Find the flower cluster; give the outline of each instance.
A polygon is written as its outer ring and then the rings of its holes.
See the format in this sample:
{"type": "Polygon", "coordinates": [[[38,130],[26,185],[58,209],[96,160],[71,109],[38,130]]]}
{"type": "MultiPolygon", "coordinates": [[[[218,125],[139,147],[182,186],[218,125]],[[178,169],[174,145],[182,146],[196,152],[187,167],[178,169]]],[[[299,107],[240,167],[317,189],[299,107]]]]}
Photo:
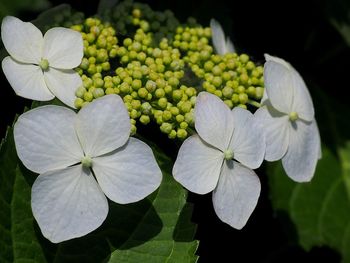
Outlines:
{"type": "Polygon", "coordinates": [[[108,214],[107,196],[112,201],[123,204],[139,201],[157,189],[161,182],[162,174],[150,148],[139,140],[128,136],[136,134],[136,120],[144,124],[155,121],[169,138],[184,139],[173,168],[173,177],[190,191],[200,194],[212,192],[214,209],[221,220],[237,229],[243,228],[257,204],[261,188],[259,177],[254,172],[264,160],[275,161],[280,159],[288,176],[298,182],[310,181],[313,176],[317,162],[321,155],[320,139],[311,98],[303,79],[290,64],[279,58],[266,55],[264,67],[255,65],[246,54],[237,55],[232,43],[216,20],[211,20],[211,27],[204,28],[198,25],[180,25],[170,12],[165,15],[153,14],[143,5],[135,6],[126,1],[125,7],[132,13],[116,26],[109,22],[104,23],[96,18],[88,18],[81,24],[71,25],[71,29],[56,27],[48,30],[44,36],[33,24],[23,22],[13,17],[5,17],[1,27],[1,36],[9,55],[2,62],[2,68],[10,84],[18,95],[34,100],[45,101],[56,98],[77,111],[61,106],[44,106],[28,111],[19,117],[14,128],[15,143],[19,158],[27,168],[39,174],[32,188],[32,209],[43,235],[53,242],[59,242],[85,235],[100,226],[108,214]],[[134,34],[124,37],[118,35],[118,28],[122,32],[132,26],[134,34]],[[249,111],[248,104],[258,108],[254,114],[249,111]],[[167,30],[160,28],[163,21],[169,22],[167,30]],[[158,18],[150,23],[152,17],[158,18]]]}
{"type": "Polygon", "coordinates": [[[137,121],[145,125],[154,120],[159,126],[161,131],[167,134],[169,138],[185,139],[194,130],[193,113],[196,97],[200,91],[205,90],[220,97],[232,109],[235,105],[246,109],[248,105],[258,106],[263,94],[263,68],[254,64],[245,53],[240,55],[235,53],[215,54],[211,39],[215,48],[220,43],[223,36],[223,31],[218,23],[212,22],[212,28],[200,26],[190,21],[186,24],[180,24],[170,11],[160,12],[154,12],[146,5],[124,1],[118,5],[116,9],[110,11],[108,23],[96,18],[88,18],[82,23],[70,27],[82,34],[84,45],[84,57],[81,64],[77,70],[83,79],[83,84],[76,92],[75,106],[79,109],[95,99],[106,94],[117,94],[122,97],[130,115],[132,128],[132,134],[136,133],[137,121]]]}

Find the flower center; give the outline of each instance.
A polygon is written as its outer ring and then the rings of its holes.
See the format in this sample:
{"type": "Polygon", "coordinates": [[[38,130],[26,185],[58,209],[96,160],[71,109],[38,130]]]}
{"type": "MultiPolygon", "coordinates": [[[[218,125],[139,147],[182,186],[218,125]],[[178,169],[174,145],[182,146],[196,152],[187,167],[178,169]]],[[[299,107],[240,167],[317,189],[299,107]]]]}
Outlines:
{"type": "Polygon", "coordinates": [[[229,149],[228,149],[224,151],[224,159],[227,160],[232,160],[234,155],[233,151],[229,149]]]}
{"type": "Polygon", "coordinates": [[[92,158],[89,156],[84,156],[81,160],[81,162],[83,166],[83,167],[87,168],[91,168],[92,166],[92,158]]]}
{"type": "Polygon", "coordinates": [[[295,121],[298,119],[299,119],[298,113],[293,111],[293,112],[290,113],[289,116],[290,121],[294,122],[295,121]]]}
{"type": "Polygon", "coordinates": [[[39,64],[40,68],[44,71],[47,71],[49,67],[49,63],[47,59],[41,59],[40,63],[39,64]]]}

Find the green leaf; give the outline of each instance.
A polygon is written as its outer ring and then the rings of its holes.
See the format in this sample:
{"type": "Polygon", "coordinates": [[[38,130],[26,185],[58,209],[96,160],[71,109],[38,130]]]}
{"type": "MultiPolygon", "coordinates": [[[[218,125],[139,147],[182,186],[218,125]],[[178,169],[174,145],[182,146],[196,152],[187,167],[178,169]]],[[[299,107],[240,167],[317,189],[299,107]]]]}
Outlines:
{"type": "MultiPolygon", "coordinates": [[[[30,206],[30,185],[24,177],[22,173],[23,167],[19,163],[14,145],[13,132],[13,128],[8,128],[7,135],[1,144],[0,155],[0,262],[46,262],[44,255],[36,236],[36,229],[30,206]]],[[[29,180],[33,179],[33,175],[28,172],[29,180]]]]}
{"type": "Polygon", "coordinates": [[[49,7],[51,3],[47,0],[1,0],[0,5],[0,19],[7,15],[16,15],[20,12],[25,11],[32,11],[36,12],[41,11],[49,7]]]}
{"type": "Polygon", "coordinates": [[[268,169],[271,199],[274,210],[280,215],[288,214],[291,221],[294,225],[298,241],[302,247],[308,250],[315,246],[319,246],[326,245],[338,251],[343,256],[343,262],[350,262],[350,142],[348,142],[345,147],[340,150],[340,160],[324,146],[323,149],[323,156],[318,164],[315,175],[311,182],[302,184],[291,181],[285,173],[280,163],[268,165],[268,169]]]}
{"type": "Polygon", "coordinates": [[[193,238],[196,229],[190,220],[192,208],[186,204],[186,191],[171,177],[172,160],[163,154],[160,149],[153,145],[153,150],[163,172],[163,180],[159,190],[140,202],[126,205],[121,205],[110,202],[110,209],[108,217],[101,227],[84,237],[57,244],[52,244],[42,236],[38,227],[32,215],[30,204],[30,192],[31,186],[36,176],[25,168],[17,158],[13,136],[13,129],[9,128],[6,137],[1,144],[0,155],[0,262],[62,262],[66,263],[73,262],[130,262],[194,262],[198,259],[195,254],[198,244],[193,238]]]}
{"type": "Polygon", "coordinates": [[[141,223],[133,232],[127,241],[115,251],[112,254],[109,262],[196,262],[197,258],[194,254],[198,244],[196,241],[191,241],[194,235],[195,227],[188,224],[189,217],[191,209],[185,206],[185,192],[179,184],[174,183],[171,174],[172,165],[169,164],[170,159],[153,146],[154,153],[163,172],[164,179],[162,185],[152,203],[162,223],[162,227],[157,235],[147,242],[142,242],[138,245],[134,245],[144,240],[144,235],[148,228],[151,229],[157,227],[151,219],[151,215],[146,214],[141,223]],[[180,220],[173,215],[178,214],[182,211],[180,215],[180,220]],[[183,197],[179,199],[179,195],[183,197]]]}
{"type": "Polygon", "coordinates": [[[101,15],[105,12],[109,10],[116,5],[119,1],[117,0],[100,0],[99,3],[97,11],[97,14],[101,15]]]}
{"type": "Polygon", "coordinates": [[[331,23],[338,31],[343,38],[347,45],[350,46],[350,23],[337,21],[336,19],[332,18],[330,19],[331,23]]]}

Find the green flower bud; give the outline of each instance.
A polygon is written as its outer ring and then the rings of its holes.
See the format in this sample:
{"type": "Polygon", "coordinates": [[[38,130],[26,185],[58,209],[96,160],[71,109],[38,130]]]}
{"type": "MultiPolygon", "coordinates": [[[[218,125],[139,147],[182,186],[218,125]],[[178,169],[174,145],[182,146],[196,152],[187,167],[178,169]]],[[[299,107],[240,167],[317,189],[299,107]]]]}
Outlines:
{"type": "Polygon", "coordinates": [[[145,88],[150,92],[151,92],[155,91],[156,87],[156,83],[154,81],[150,80],[149,79],[146,83],[145,88]]]}
{"type": "Polygon", "coordinates": [[[264,89],[265,88],[260,87],[256,87],[255,90],[255,98],[257,99],[261,99],[263,97],[264,89]]]}
{"type": "Polygon", "coordinates": [[[123,45],[127,47],[131,45],[132,45],[133,41],[131,40],[133,39],[128,38],[124,39],[123,44],[123,45]]]}
{"type": "Polygon", "coordinates": [[[83,98],[84,98],[85,101],[90,102],[93,100],[93,94],[92,93],[88,91],[88,92],[85,93],[83,98]]]}
{"type": "Polygon", "coordinates": [[[158,105],[161,109],[165,109],[167,106],[167,102],[168,102],[166,98],[160,98],[158,101],[158,105]]]}
{"type": "Polygon", "coordinates": [[[222,81],[221,77],[216,76],[214,77],[212,82],[215,87],[218,88],[222,85],[222,81]]]}
{"type": "Polygon", "coordinates": [[[172,124],[165,122],[163,122],[160,127],[160,130],[164,133],[169,134],[172,130],[173,129],[172,124]]]}
{"type": "Polygon", "coordinates": [[[104,81],[100,78],[95,78],[93,81],[95,87],[98,88],[102,88],[104,85],[104,81]]]}
{"type": "Polygon", "coordinates": [[[239,57],[239,60],[243,63],[245,64],[246,63],[249,61],[249,56],[245,54],[241,54],[239,57]]]}
{"type": "Polygon", "coordinates": [[[180,107],[179,107],[182,112],[182,113],[186,113],[190,112],[191,108],[192,110],[192,105],[190,101],[184,101],[181,105],[180,107]]]}
{"type": "Polygon", "coordinates": [[[142,102],[141,109],[143,113],[148,115],[151,114],[152,110],[152,107],[149,102],[144,102],[143,104],[142,102]]]}
{"type": "Polygon", "coordinates": [[[101,88],[95,88],[93,92],[92,91],[94,98],[98,98],[103,96],[104,94],[105,96],[104,90],[101,88]]]}
{"type": "Polygon", "coordinates": [[[177,135],[176,131],[174,130],[172,130],[168,135],[169,138],[171,139],[175,139],[177,135]]]}
{"type": "Polygon", "coordinates": [[[114,85],[119,85],[121,82],[121,80],[119,76],[113,76],[112,79],[114,85]]]}
{"type": "Polygon", "coordinates": [[[218,66],[214,66],[212,69],[212,73],[216,76],[218,76],[222,74],[222,69],[218,66]]]}
{"type": "Polygon", "coordinates": [[[183,91],[181,90],[174,90],[172,94],[172,97],[174,101],[180,101],[182,99],[183,95],[183,91]]]}
{"type": "Polygon", "coordinates": [[[184,139],[186,138],[188,133],[187,132],[185,129],[181,129],[181,128],[177,130],[177,137],[180,139],[184,139]]]}
{"type": "Polygon", "coordinates": [[[146,88],[140,88],[138,91],[138,96],[141,98],[146,98],[148,94],[148,92],[146,88]]]}
{"type": "Polygon", "coordinates": [[[172,117],[172,115],[170,111],[166,110],[163,112],[163,113],[162,117],[164,121],[167,121],[171,119],[172,117]]]}
{"type": "Polygon", "coordinates": [[[134,90],[138,90],[142,87],[142,83],[140,79],[135,79],[133,80],[131,85],[134,90]]]}
{"type": "Polygon", "coordinates": [[[132,135],[136,134],[137,129],[135,125],[131,125],[130,135],[131,134],[132,135]]]}
{"type": "Polygon", "coordinates": [[[87,70],[89,66],[89,60],[88,59],[84,57],[82,60],[81,65],[80,63],[80,68],[84,69],[82,70],[87,70]]]}
{"type": "Polygon", "coordinates": [[[141,123],[145,125],[149,123],[150,121],[150,117],[146,115],[141,115],[140,119],[139,119],[141,123]]]}
{"type": "Polygon", "coordinates": [[[231,98],[233,94],[234,90],[230,87],[229,86],[225,86],[222,91],[223,96],[227,98],[231,98]]]}
{"type": "Polygon", "coordinates": [[[178,114],[178,116],[177,114],[175,118],[178,123],[180,123],[184,121],[185,119],[184,115],[180,114],[178,114]]]}
{"type": "Polygon", "coordinates": [[[108,87],[107,89],[106,87],[105,94],[107,95],[111,94],[115,94],[115,92],[114,88],[112,88],[108,87]]]}
{"type": "Polygon", "coordinates": [[[243,93],[239,94],[239,102],[242,104],[246,104],[248,101],[248,95],[246,93],[243,93]]]}
{"type": "Polygon", "coordinates": [[[233,94],[231,99],[234,104],[238,104],[239,102],[239,95],[237,94],[233,94]]]}
{"type": "Polygon", "coordinates": [[[137,110],[133,109],[130,111],[130,118],[135,119],[139,117],[139,114],[137,110]]]}
{"type": "Polygon", "coordinates": [[[243,104],[240,104],[236,106],[240,107],[244,109],[247,109],[247,106],[243,104]]]}
{"type": "Polygon", "coordinates": [[[76,91],[75,94],[77,97],[82,98],[83,98],[84,94],[88,91],[83,87],[79,87],[76,91]]]}
{"type": "Polygon", "coordinates": [[[171,79],[170,77],[168,81],[169,85],[171,85],[173,87],[177,87],[179,84],[179,80],[177,78],[173,77],[171,77],[171,79]]]}
{"type": "Polygon", "coordinates": [[[231,110],[233,107],[233,102],[230,100],[224,100],[224,102],[231,110]]]}
{"type": "Polygon", "coordinates": [[[236,92],[242,94],[240,93],[245,93],[245,87],[241,85],[237,87],[239,88],[236,89],[236,92]]]}
{"type": "Polygon", "coordinates": [[[127,82],[123,82],[120,86],[120,90],[122,93],[126,93],[125,94],[130,92],[130,86],[127,82]]]}
{"type": "Polygon", "coordinates": [[[187,129],[188,125],[188,123],[186,122],[181,122],[180,124],[180,128],[183,129],[187,129]]]}
{"type": "Polygon", "coordinates": [[[75,107],[78,109],[82,108],[83,106],[84,100],[81,98],[76,98],[74,102],[75,107]]]}
{"type": "Polygon", "coordinates": [[[155,95],[157,98],[161,98],[165,96],[165,91],[163,89],[160,88],[156,89],[155,94],[155,95]]]}
{"type": "Polygon", "coordinates": [[[242,84],[246,84],[247,83],[249,79],[248,75],[244,73],[245,74],[241,74],[240,77],[240,81],[242,84]]]}

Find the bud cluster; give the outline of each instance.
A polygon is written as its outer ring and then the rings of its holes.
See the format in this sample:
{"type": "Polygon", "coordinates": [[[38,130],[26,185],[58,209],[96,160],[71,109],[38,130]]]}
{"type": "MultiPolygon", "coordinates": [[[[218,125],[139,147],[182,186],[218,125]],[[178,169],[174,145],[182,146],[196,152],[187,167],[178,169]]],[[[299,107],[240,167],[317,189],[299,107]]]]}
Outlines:
{"type": "Polygon", "coordinates": [[[214,53],[211,43],[211,29],[199,26],[194,21],[181,25],[170,11],[156,12],[150,9],[148,5],[124,1],[115,8],[108,11],[104,16],[103,21],[97,18],[88,18],[82,23],[70,27],[75,30],[81,32],[84,42],[84,57],[81,64],[77,70],[83,79],[83,86],[77,89],[75,106],[79,109],[95,99],[107,94],[117,94],[122,97],[131,119],[132,133],[136,133],[136,122],[147,124],[151,121],[155,121],[160,127],[161,131],[167,134],[169,138],[185,139],[193,129],[194,121],[193,116],[196,97],[200,91],[205,90],[218,96],[231,108],[235,106],[246,107],[247,103],[253,104],[262,97],[263,91],[262,67],[255,65],[246,54],[239,55],[232,53],[221,56],[214,53]],[[189,78],[197,79],[197,83],[188,81],[189,78]]]}

